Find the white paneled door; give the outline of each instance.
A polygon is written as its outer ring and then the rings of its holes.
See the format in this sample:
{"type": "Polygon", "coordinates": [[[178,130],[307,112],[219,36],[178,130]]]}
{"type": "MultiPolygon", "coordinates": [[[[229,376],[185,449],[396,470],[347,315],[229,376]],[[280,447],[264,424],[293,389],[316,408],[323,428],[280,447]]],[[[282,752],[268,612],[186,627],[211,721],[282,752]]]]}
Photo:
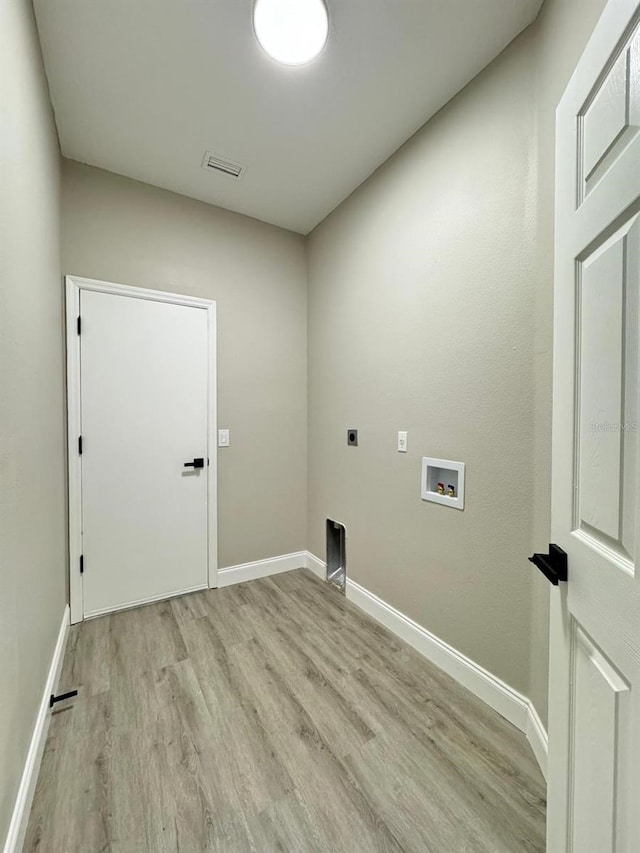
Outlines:
{"type": "Polygon", "coordinates": [[[71,386],[77,378],[76,395],[70,394],[70,471],[77,469],[80,495],[69,495],[78,507],[80,530],[71,523],[71,538],[77,546],[78,566],[71,560],[72,584],[81,597],[80,619],[209,586],[209,552],[216,542],[210,542],[211,521],[209,448],[210,424],[211,336],[215,331],[210,312],[211,304],[182,304],[166,295],[110,286],[87,286],[72,279],[70,298],[76,298],[80,324],[69,323],[68,333],[78,361],[69,378],[71,386]],[[72,428],[73,408],[78,419],[77,443],[72,428]]]}
{"type": "Polygon", "coordinates": [[[640,6],[637,0],[610,0],[562,99],[557,111],[553,473],[552,539],[568,554],[568,582],[553,589],[551,608],[548,835],[548,853],[638,853],[640,849],[640,466],[639,353],[640,272],[640,6]]]}

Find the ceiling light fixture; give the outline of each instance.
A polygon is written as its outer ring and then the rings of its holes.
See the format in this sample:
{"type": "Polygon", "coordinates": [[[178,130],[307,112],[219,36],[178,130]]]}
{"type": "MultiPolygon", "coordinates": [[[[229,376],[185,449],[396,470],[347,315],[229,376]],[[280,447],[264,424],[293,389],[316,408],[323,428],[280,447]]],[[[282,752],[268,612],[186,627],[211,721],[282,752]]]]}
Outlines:
{"type": "Polygon", "coordinates": [[[268,55],[280,63],[288,65],[301,65],[310,62],[320,54],[326,43],[328,35],[328,12],[323,0],[256,0],[254,8],[254,27],[256,36],[261,46],[268,55]]]}

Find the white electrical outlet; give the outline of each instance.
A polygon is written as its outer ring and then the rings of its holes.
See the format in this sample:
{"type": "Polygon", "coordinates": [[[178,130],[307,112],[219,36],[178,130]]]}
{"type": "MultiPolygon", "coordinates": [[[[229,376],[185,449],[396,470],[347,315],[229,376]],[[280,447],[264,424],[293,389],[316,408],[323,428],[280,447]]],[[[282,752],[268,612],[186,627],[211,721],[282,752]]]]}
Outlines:
{"type": "Polygon", "coordinates": [[[218,447],[228,447],[230,444],[230,431],[227,429],[219,429],[218,432],[218,447]]]}
{"type": "Polygon", "coordinates": [[[400,452],[407,452],[408,448],[408,435],[407,431],[398,431],[398,439],[397,450],[400,452]]]}

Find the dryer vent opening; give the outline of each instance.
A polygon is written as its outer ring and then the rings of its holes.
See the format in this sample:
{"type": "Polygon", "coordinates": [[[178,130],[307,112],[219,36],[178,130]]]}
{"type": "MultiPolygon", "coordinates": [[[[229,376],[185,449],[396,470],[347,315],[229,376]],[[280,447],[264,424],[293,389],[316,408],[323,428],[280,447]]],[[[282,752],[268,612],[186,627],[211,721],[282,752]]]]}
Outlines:
{"type": "Polygon", "coordinates": [[[327,569],[326,580],[336,586],[343,592],[345,591],[346,577],[346,533],[343,525],[328,518],[326,524],[326,559],[327,569]]]}

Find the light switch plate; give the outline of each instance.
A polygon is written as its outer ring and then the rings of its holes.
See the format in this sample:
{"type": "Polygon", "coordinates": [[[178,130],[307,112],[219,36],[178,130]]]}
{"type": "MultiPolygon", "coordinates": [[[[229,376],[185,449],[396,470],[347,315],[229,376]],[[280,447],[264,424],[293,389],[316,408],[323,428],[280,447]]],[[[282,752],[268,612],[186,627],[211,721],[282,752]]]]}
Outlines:
{"type": "Polygon", "coordinates": [[[228,447],[230,444],[230,433],[229,429],[219,429],[218,432],[218,447],[228,447]]]}
{"type": "Polygon", "coordinates": [[[408,448],[408,436],[407,431],[398,431],[398,439],[397,448],[398,452],[407,452],[408,448]]]}

